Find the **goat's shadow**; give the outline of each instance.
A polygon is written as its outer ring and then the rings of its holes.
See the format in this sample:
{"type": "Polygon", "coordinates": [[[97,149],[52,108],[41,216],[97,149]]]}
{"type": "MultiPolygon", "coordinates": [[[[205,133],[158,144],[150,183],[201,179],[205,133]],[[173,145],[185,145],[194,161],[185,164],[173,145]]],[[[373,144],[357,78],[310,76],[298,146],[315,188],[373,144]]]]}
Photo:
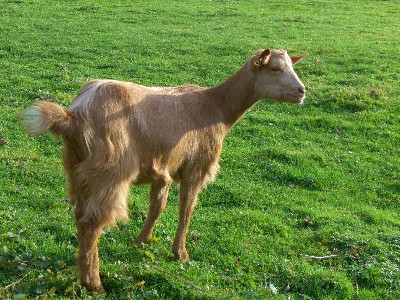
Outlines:
{"type": "Polygon", "coordinates": [[[67,230],[63,228],[62,224],[51,224],[35,229],[36,233],[29,229],[24,230],[14,234],[9,233],[9,237],[3,247],[0,259],[0,281],[18,293],[33,298],[52,290],[56,293],[63,295],[68,287],[74,286],[77,277],[76,272],[76,264],[75,259],[77,242],[76,237],[67,230]],[[33,234],[42,235],[44,239],[50,235],[54,243],[59,244],[61,248],[37,246],[31,244],[27,244],[23,241],[33,234]],[[50,280],[45,279],[50,276],[50,280]]]}
{"type": "MultiPolygon", "coordinates": [[[[30,299],[51,293],[55,296],[83,296],[90,293],[78,284],[78,271],[76,265],[76,254],[78,243],[76,234],[67,229],[60,223],[39,227],[36,231],[51,233],[52,239],[62,248],[43,249],[21,246],[24,238],[28,238],[31,233],[10,235],[7,244],[3,245],[3,249],[9,249],[2,252],[0,258],[0,288],[15,290],[15,293],[23,294],[30,299]]],[[[123,247],[124,251],[115,251],[117,242],[114,238],[119,234],[109,233],[115,230],[119,230],[114,228],[110,231],[106,230],[99,239],[99,252],[102,268],[100,274],[104,286],[108,294],[124,295],[125,291],[140,296],[148,297],[156,290],[160,293],[167,293],[177,299],[184,298],[197,299],[189,291],[178,287],[182,284],[172,284],[171,275],[146,266],[149,259],[144,255],[146,251],[139,247],[134,247],[131,239],[127,239],[129,244],[123,247]],[[122,262],[122,266],[117,267],[125,270],[122,272],[115,272],[115,262],[122,262]],[[144,282],[144,286],[139,285],[144,282]],[[141,267],[137,268],[140,263],[141,267]]],[[[171,263],[173,262],[171,255],[171,263]]]]}

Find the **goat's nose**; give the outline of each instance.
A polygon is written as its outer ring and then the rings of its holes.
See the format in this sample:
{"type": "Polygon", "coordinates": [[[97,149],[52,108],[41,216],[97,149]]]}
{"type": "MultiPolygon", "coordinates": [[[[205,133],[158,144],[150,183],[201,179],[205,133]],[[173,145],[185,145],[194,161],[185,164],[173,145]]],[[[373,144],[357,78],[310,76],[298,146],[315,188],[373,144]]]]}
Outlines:
{"type": "Polygon", "coordinates": [[[305,88],[306,87],[302,86],[298,88],[299,93],[304,94],[305,94],[305,88]]]}

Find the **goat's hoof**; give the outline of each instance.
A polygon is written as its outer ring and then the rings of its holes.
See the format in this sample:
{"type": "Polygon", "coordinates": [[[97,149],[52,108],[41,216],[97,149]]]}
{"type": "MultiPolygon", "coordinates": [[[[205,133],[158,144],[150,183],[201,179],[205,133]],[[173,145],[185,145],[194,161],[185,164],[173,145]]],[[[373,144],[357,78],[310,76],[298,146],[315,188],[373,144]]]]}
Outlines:
{"type": "Polygon", "coordinates": [[[181,251],[174,252],[175,259],[182,262],[188,262],[189,260],[189,256],[186,250],[179,250],[181,251]]]}
{"type": "Polygon", "coordinates": [[[83,284],[91,293],[96,294],[106,294],[106,291],[102,285],[103,284],[93,286],[88,284],[83,284]]]}
{"type": "Polygon", "coordinates": [[[133,244],[135,245],[133,246],[140,246],[142,244],[150,244],[151,242],[151,238],[138,238],[140,237],[136,238],[133,244]]]}
{"type": "Polygon", "coordinates": [[[106,294],[106,292],[103,286],[102,285],[97,287],[96,287],[93,292],[97,294],[106,294]]]}

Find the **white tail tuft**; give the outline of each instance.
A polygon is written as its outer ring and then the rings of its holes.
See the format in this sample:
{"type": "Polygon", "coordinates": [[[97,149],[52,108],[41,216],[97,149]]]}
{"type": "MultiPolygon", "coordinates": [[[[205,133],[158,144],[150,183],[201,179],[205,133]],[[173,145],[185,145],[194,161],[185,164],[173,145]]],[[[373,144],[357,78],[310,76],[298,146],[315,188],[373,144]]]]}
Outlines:
{"type": "Polygon", "coordinates": [[[41,103],[38,103],[28,108],[21,113],[21,120],[25,130],[28,134],[36,136],[41,134],[46,131],[49,127],[49,125],[46,120],[43,114],[41,107],[41,103]]]}

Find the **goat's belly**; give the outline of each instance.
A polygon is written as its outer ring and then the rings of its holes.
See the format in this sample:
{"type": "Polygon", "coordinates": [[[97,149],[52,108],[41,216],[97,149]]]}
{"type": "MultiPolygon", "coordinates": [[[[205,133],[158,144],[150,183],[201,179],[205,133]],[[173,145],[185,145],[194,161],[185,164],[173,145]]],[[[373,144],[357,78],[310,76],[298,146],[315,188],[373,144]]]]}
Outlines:
{"type": "Polygon", "coordinates": [[[146,165],[141,165],[139,169],[139,173],[137,175],[133,180],[132,184],[134,185],[147,184],[156,181],[162,180],[166,182],[170,182],[179,180],[178,179],[177,172],[173,172],[172,175],[169,169],[165,166],[160,166],[156,164],[150,164],[146,165]]]}

